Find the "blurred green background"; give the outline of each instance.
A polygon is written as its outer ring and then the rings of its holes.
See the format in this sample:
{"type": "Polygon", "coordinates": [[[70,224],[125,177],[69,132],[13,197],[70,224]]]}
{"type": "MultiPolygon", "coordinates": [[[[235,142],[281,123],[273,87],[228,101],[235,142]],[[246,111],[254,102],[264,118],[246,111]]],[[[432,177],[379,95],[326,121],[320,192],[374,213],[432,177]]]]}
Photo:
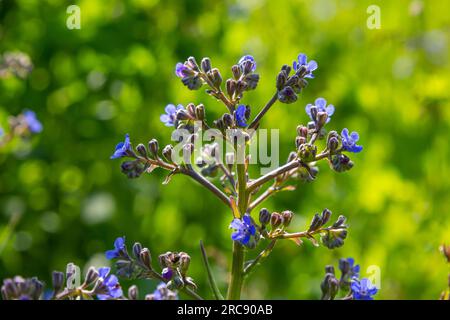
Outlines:
{"type": "MultiPolygon", "coordinates": [[[[378,299],[436,299],[447,284],[447,266],[438,250],[439,244],[450,241],[449,163],[450,89],[449,57],[450,5],[445,1],[362,1],[356,0],[280,1],[258,0],[244,1],[100,0],[69,1],[3,0],[0,4],[0,52],[21,50],[31,56],[35,69],[26,81],[12,77],[0,81],[0,124],[6,128],[8,114],[16,115],[24,108],[34,109],[44,125],[44,131],[30,141],[14,141],[0,152],[0,242],[0,278],[35,275],[49,283],[52,269],[64,270],[68,261],[82,266],[107,264],[103,252],[111,248],[115,237],[125,235],[129,244],[139,240],[156,255],[168,250],[188,252],[192,258],[190,274],[199,284],[201,294],[211,298],[197,244],[202,239],[205,243],[221,287],[225,291],[231,248],[229,224],[230,215],[220,202],[186,177],[176,176],[168,186],[161,185],[165,172],[159,170],[135,180],[128,180],[120,171],[120,162],[108,160],[115,145],[128,132],[135,144],[157,138],[162,146],[169,143],[171,130],[158,121],[166,103],[204,103],[210,121],[221,115],[225,108],[201,91],[189,92],[174,75],[174,65],[191,55],[199,59],[208,55],[226,78],[230,75],[229,68],[244,54],[252,54],[256,58],[261,79],[258,89],[247,94],[244,101],[257,110],[273,95],[275,76],[281,65],[292,62],[300,51],[319,62],[316,75],[295,105],[276,104],[261,126],[280,128],[281,159],[291,151],[296,125],[308,122],[303,107],[321,95],[337,107],[329,128],[347,128],[360,132],[364,152],[352,156],[356,166],[344,175],[333,172],[322,162],[318,179],[312,184],[299,184],[297,191],[282,193],[264,204],[271,211],[290,209],[296,213],[291,230],[304,230],[314,213],[326,208],[348,217],[350,227],[345,246],[339,249],[314,248],[309,242],[300,247],[289,241],[280,242],[266,263],[248,279],[243,296],[249,298],[318,299],[325,264],[337,264],[338,258],[352,256],[362,265],[362,275],[371,264],[381,267],[381,288],[378,299]],[[68,30],[66,7],[75,3],[81,7],[81,30],[68,30]],[[372,4],[381,7],[381,30],[371,30],[366,27],[367,7],[372,4]],[[20,217],[12,229],[11,216],[20,217]]],[[[141,293],[152,291],[156,283],[140,281],[141,293]]]]}

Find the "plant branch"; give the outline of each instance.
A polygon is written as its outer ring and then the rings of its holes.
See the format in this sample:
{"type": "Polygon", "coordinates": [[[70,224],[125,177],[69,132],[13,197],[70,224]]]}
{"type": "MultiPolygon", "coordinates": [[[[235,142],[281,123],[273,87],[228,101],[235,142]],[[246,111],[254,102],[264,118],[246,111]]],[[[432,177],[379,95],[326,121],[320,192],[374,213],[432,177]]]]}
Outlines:
{"type": "Polygon", "coordinates": [[[200,247],[204,264],[208,275],[208,278],[210,286],[216,300],[224,300],[224,299],[216,283],[209,264],[205,248],[202,241],[200,241],[200,247]]]}
{"type": "Polygon", "coordinates": [[[273,239],[264,250],[260,252],[260,253],[249,265],[245,267],[244,272],[244,276],[248,276],[253,269],[261,262],[268,257],[268,256],[272,251],[277,241],[277,239],[273,239]]]}
{"type": "Polygon", "coordinates": [[[250,193],[256,189],[258,187],[269,181],[282,174],[298,167],[302,165],[303,164],[301,160],[299,159],[295,159],[280,167],[274,170],[259,178],[252,181],[248,184],[247,191],[250,193]]]}
{"type": "Polygon", "coordinates": [[[254,129],[258,126],[260,121],[262,118],[276,101],[278,100],[278,90],[266,104],[263,108],[257,115],[253,120],[248,127],[250,129],[254,129]]]}
{"type": "Polygon", "coordinates": [[[208,180],[201,175],[196,172],[191,166],[188,166],[188,170],[182,170],[182,173],[187,175],[189,176],[198,182],[209,190],[215,195],[224,203],[229,207],[231,208],[231,205],[230,200],[224,193],[208,180]]]}

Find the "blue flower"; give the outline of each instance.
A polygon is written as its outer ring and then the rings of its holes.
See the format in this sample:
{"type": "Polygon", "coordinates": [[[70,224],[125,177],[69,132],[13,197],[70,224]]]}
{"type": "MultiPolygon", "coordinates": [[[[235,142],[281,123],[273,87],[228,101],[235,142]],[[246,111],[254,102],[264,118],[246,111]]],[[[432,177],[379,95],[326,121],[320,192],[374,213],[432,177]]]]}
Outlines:
{"type": "Polygon", "coordinates": [[[355,262],[353,258],[350,257],[345,260],[348,262],[349,266],[349,273],[353,276],[351,277],[359,277],[360,267],[359,265],[355,265],[355,262]]]}
{"type": "Polygon", "coordinates": [[[236,120],[238,126],[242,127],[246,127],[247,126],[246,119],[246,111],[247,109],[245,105],[239,105],[236,110],[235,112],[235,116],[236,120]]]}
{"type": "Polygon", "coordinates": [[[185,108],[181,105],[176,106],[172,104],[168,104],[165,108],[165,112],[167,113],[161,115],[160,118],[161,121],[167,126],[174,126],[176,121],[177,111],[185,108]]]}
{"type": "Polygon", "coordinates": [[[373,296],[378,292],[377,288],[371,284],[370,280],[366,278],[364,278],[360,280],[357,278],[352,279],[351,288],[353,295],[353,299],[358,300],[373,300],[373,296]]]}
{"type": "Polygon", "coordinates": [[[232,240],[237,241],[244,245],[248,245],[250,244],[250,240],[252,236],[255,236],[256,232],[256,228],[252,221],[252,220],[249,214],[245,214],[242,220],[236,218],[231,222],[229,227],[235,230],[235,232],[231,235],[232,240]]]}
{"type": "Polygon", "coordinates": [[[238,62],[238,64],[242,71],[248,71],[244,73],[247,73],[254,72],[256,69],[256,63],[254,58],[250,55],[246,55],[242,57],[241,58],[238,62]],[[246,68],[247,64],[249,64],[248,67],[249,68],[246,68]]]}
{"type": "Polygon", "coordinates": [[[151,300],[177,300],[178,298],[177,294],[173,291],[168,288],[167,287],[166,283],[162,282],[161,282],[153,293],[154,294],[150,295],[151,300]]]}
{"type": "Polygon", "coordinates": [[[126,251],[125,238],[123,237],[117,237],[114,243],[114,248],[115,249],[106,251],[105,255],[107,259],[111,260],[112,259],[117,258],[123,255],[126,251]]]}
{"type": "Polygon", "coordinates": [[[299,70],[301,66],[305,66],[306,68],[305,74],[304,77],[307,78],[314,78],[314,76],[312,72],[318,68],[318,65],[316,61],[312,60],[308,62],[307,60],[307,56],[302,53],[298,55],[298,60],[293,62],[293,67],[295,71],[299,70]]]}
{"type": "Polygon", "coordinates": [[[364,148],[361,146],[355,143],[359,140],[359,136],[357,132],[352,132],[349,136],[349,130],[346,128],[344,128],[341,133],[341,137],[342,141],[343,149],[350,152],[359,153],[364,148]]]}
{"type": "Polygon", "coordinates": [[[4,134],[4,131],[2,127],[0,127],[0,136],[1,138],[4,134]]]}
{"type": "Polygon", "coordinates": [[[34,112],[30,110],[25,110],[23,113],[24,120],[27,125],[30,132],[33,133],[40,133],[43,129],[43,127],[41,123],[37,118],[35,112],[34,112]]]}
{"type": "Polygon", "coordinates": [[[178,63],[176,64],[175,73],[176,75],[181,78],[183,78],[187,75],[183,72],[191,70],[184,64],[182,63],[178,63]]]}
{"type": "Polygon", "coordinates": [[[110,267],[103,267],[98,269],[99,279],[102,283],[97,289],[99,293],[97,295],[98,299],[102,300],[115,299],[122,297],[123,293],[117,277],[114,275],[109,275],[110,271],[110,267]]]}
{"type": "Polygon", "coordinates": [[[133,151],[132,150],[130,139],[128,133],[127,135],[126,133],[124,142],[121,142],[116,145],[115,150],[113,154],[110,158],[111,159],[115,159],[127,156],[129,151],[133,151]]]}
{"type": "Polygon", "coordinates": [[[327,106],[327,101],[323,98],[317,98],[314,103],[314,104],[315,105],[309,104],[306,105],[305,110],[308,115],[311,119],[311,120],[315,121],[317,119],[314,119],[311,113],[311,108],[314,106],[317,108],[317,112],[325,112],[328,116],[326,122],[327,123],[331,120],[331,116],[332,116],[335,110],[335,107],[331,104],[327,106]]]}

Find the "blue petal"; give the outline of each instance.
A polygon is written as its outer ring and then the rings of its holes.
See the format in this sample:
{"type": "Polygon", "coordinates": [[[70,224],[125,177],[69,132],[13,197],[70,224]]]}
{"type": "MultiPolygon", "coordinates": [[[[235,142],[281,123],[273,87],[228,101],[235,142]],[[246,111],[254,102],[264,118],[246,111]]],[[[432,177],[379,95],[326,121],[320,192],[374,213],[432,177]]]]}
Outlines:
{"type": "Polygon", "coordinates": [[[109,273],[110,272],[110,268],[108,267],[102,267],[98,269],[99,277],[105,279],[109,273]]]}
{"type": "Polygon", "coordinates": [[[116,239],[114,243],[115,248],[121,250],[123,250],[125,245],[125,241],[124,237],[120,237],[116,238],[116,239]]]}
{"type": "Polygon", "coordinates": [[[307,56],[304,54],[302,53],[298,55],[298,61],[299,65],[306,65],[307,60],[307,56]]]}
{"type": "Polygon", "coordinates": [[[344,128],[341,133],[341,135],[344,139],[345,137],[345,140],[348,140],[349,136],[348,135],[349,132],[347,128],[344,128]]]}
{"type": "Polygon", "coordinates": [[[115,250],[109,250],[105,252],[105,255],[108,260],[111,260],[115,258],[119,257],[118,252],[115,250]]]}
{"type": "Polygon", "coordinates": [[[245,214],[243,218],[244,223],[248,226],[251,226],[252,225],[252,221],[250,215],[246,214],[245,214]]]}
{"type": "Polygon", "coordinates": [[[245,245],[248,244],[248,243],[250,239],[250,234],[246,234],[245,236],[240,242],[245,245]]]}
{"type": "Polygon", "coordinates": [[[238,230],[242,228],[243,228],[243,224],[241,220],[236,218],[236,219],[233,220],[230,224],[229,228],[236,229],[234,230],[238,230]]]}
{"type": "Polygon", "coordinates": [[[331,105],[331,104],[326,107],[326,112],[328,115],[329,116],[333,115],[335,111],[335,109],[334,105],[331,105]]]}
{"type": "Polygon", "coordinates": [[[353,141],[355,142],[359,140],[359,134],[357,132],[353,131],[350,136],[353,141]]]}
{"type": "Polygon", "coordinates": [[[176,113],[177,109],[175,106],[176,105],[170,104],[168,104],[165,108],[165,112],[169,115],[174,114],[172,113],[176,113]]]}
{"type": "Polygon", "coordinates": [[[317,98],[315,101],[315,106],[317,106],[320,111],[325,110],[326,104],[326,100],[323,98],[317,98]]]}
{"type": "Polygon", "coordinates": [[[244,235],[239,231],[237,231],[233,233],[231,237],[232,240],[237,241],[241,240],[242,239],[244,235]]]}
{"type": "Polygon", "coordinates": [[[317,69],[318,67],[318,65],[316,61],[312,60],[308,63],[308,70],[311,72],[317,69]]]}

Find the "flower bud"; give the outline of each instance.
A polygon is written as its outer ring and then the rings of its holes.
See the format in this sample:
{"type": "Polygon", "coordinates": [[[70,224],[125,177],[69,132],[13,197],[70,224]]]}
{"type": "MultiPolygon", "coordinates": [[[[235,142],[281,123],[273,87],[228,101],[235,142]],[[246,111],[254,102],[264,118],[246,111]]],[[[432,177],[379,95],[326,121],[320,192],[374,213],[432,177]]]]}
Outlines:
{"type": "Polygon", "coordinates": [[[328,139],[327,143],[327,147],[332,154],[338,147],[339,145],[339,142],[337,138],[336,137],[332,137],[328,139]]]}
{"type": "Polygon", "coordinates": [[[199,104],[195,109],[195,115],[196,119],[200,120],[204,120],[205,116],[205,109],[203,104],[199,104]]]}
{"type": "Polygon", "coordinates": [[[61,291],[64,286],[64,273],[62,272],[57,271],[53,271],[52,276],[52,282],[55,295],[56,294],[61,291]]]}
{"type": "Polygon", "coordinates": [[[282,89],[282,90],[278,92],[278,100],[283,103],[289,104],[295,102],[297,99],[298,98],[296,93],[295,92],[290,86],[287,86],[282,89]]]}
{"type": "Polygon", "coordinates": [[[148,157],[146,148],[145,147],[143,144],[138,144],[136,147],[136,149],[140,156],[145,157],[143,158],[147,158],[148,157]]]}
{"type": "Polygon", "coordinates": [[[234,94],[236,90],[236,81],[231,79],[228,79],[226,82],[226,88],[228,96],[232,97],[234,94]]]}
{"type": "Polygon", "coordinates": [[[232,68],[231,68],[234,79],[237,80],[239,79],[241,75],[241,71],[238,65],[233,65],[232,68]]]}
{"type": "Polygon", "coordinates": [[[283,222],[283,218],[279,213],[275,212],[271,214],[271,220],[270,220],[272,228],[275,229],[279,227],[283,222]]]}
{"type": "Polygon", "coordinates": [[[322,213],[321,220],[322,218],[322,225],[325,225],[329,220],[332,214],[332,212],[328,209],[324,209],[322,213]]]}
{"type": "Polygon", "coordinates": [[[211,60],[207,57],[206,57],[202,59],[201,63],[201,67],[203,71],[204,73],[205,71],[205,73],[210,71],[212,67],[211,64],[211,60]]]}
{"type": "Polygon", "coordinates": [[[306,139],[305,137],[297,136],[295,142],[296,147],[297,149],[302,145],[306,143],[306,139]]]}
{"type": "Polygon", "coordinates": [[[310,162],[314,161],[316,156],[317,148],[315,145],[307,144],[302,144],[299,149],[298,154],[302,161],[306,162],[310,162]]]}
{"type": "Polygon", "coordinates": [[[307,138],[308,132],[308,128],[304,127],[306,126],[301,125],[299,126],[297,126],[297,135],[301,137],[307,138]]]}
{"type": "Polygon", "coordinates": [[[136,242],[133,246],[132,251],[134,256],[138,259],[139,259],[141,251],[142,251],[142,245],[138,242],[136,242]]]}
{"type": "Polygon", "coordinates": [[[329,265],[325,266],[325,273],[329,273],[334,275],[335,274],[335,270],[333,265],[329,265]]]}
{"type": "Polygon", "coordinates": [[[176,114],[176,119],[179,120],[188,120],[192,117],[189,116],[188,110],[187,112],[185,109],[179,109],[176,114]]]}
{"type": "Polygon", "coordinates": [[[212,81],[215,87],[216,88],[220,88],[222,81],[222,77],[219,70],[217,68],[213,68],[211,72],[212,72],[212,77],[213,77],[212,81]]]}
{"type": "Polygon", "coordinates": [[[228,127],[232,127],[233,123],[233,117],[229,114],[227,113],[223,115],[222,120],[225,126],[228,127]]]}
{"type": "Polygon", "coordinates": [[[186,106],[186,110],[189,116],[189,119],[190,117],[192,119],[196,117],[195,110],[195,105],[192,103],[190,103],[186,106]]]}
{"type": "Polygon", "coordinates": [[[163,269],[161,275],[162,273],[163,278],[167,280],[168,280],[172,279],[173,275],[173,270],[170,268],[167,267],[163,269]]]}
{"type": "Polygon", "coordinates": [[[312,106],[310,109],[311,118],[315,121],[317,122],[318,110],[319,109],[315,106],[312,106]]]}
{"type": "Polygon", "coordinates": [[[277,76],[276,83],[276,87],[278,90],[282,90],[286,82],[287,78],[285,73],[281,71],[277,76]]]}
{"type": "Polygon", "coordinates": [[[320,128],[322,128],[326,123],[328,119],[328,114],[325,112],[318,112],[317,115],[317,126],[320,128]]]}
{"type": "Polygon", "coordinates": [[[169,144],[170,145],[165,146],[163,150],[162,149],[162,154],[167,161],[172,162],[173,162],[172,159],[173,146],[169,144]]]}
{"type": "Polygon", "coordinates": [[[128,292],[128,299],[131,300],[138,300],[138,289],[136,285],[131,285],[133,286],[129,287],[128,292]]]}
{"type": "Polygon", "coordinates": [[[97,280],[99,276],[98,272],[94,267],[90,267],[87,272],[85,278],[85,282],[83,282],[87,285],[89,285],[93,283],[97,280]]]}
{"type": "Polygon", "coordinates": [[[193,70],[198,71],[199,71],[199,68],[197,63],[194,57],[193,58],[192,56],[187,59],[188,66],[192,68],[193,70]]]}
{"type": "Polygon", "coordinates": [[[140,257],[139,255],[140,260],[148,269],[152,269],[151,262],[151,256],[150,252],[148,248],[143,248],[140,253],[140,257]]]}
{"type": "Polygon", "coordinates": [[[283,222],[285,227],[289,226],[293,217],[293,212],[288,210],[286,210],[281,213],[283,218],[283,222]]]}
{"type": "Polygon", "coordinates": [[[187,253],[182,252],[181,251],[179,260],[180,266],[180,271],[182,275],[185,275],[189,267],[191,258],[190,257],[187,253]]]}
{"type": "Polygon", "coordinates": [[[309,227],[308,232],[314,231],[321,227],[323,224],[323,223],[322,219],[320,215],[316,213],[313,218],[311,222],[309,227]]]}
{"type": "Polygon", "coordinates": [[[271,218],[270,212],[266,208],[262,208],[259,213],[259,220],[261,224],[262,225],[264,226],[270,222],[271,218]]]}

